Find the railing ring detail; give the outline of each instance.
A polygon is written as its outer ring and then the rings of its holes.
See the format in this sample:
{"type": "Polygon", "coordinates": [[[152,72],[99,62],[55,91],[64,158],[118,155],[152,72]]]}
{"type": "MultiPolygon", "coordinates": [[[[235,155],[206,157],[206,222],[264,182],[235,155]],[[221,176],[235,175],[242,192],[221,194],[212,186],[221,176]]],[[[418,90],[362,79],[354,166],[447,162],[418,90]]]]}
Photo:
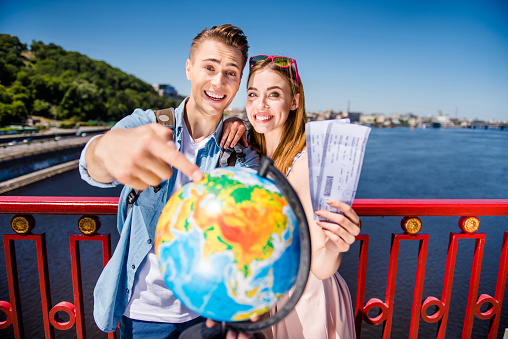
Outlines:
{"type": "Polygon", "coordinates": [[[442,301],[436,298],[431,296],[432,297],[427,297],[423,303],[421,310],[421,316],[423,320],[429,323],[433,323],[440,320],[442,318],[443,314],[443,310],[445,306],[442,301]],[[429,315],[427,313],[428,308],[432,306],[436,306],[438,308],[437,309],[433,314],[429,315]]]}
{"type": "Polygon", "coordinates": [[[5,321],[1,322],[0,323],[0,329],[4,329],[11,325],[13,320],[12,317],[12,310],[11,305],[9,302],[5,301],[0,301],[0,311],[2,311],[6,316],[7,317],[5,321]]]}
{"type": "Polygon", "coordinates": [[[69,302],[63,301],[54,306],[49,313],[49,319],[51,324],[56,328],[60,330],[66,330],[71,328],[74,324],[76,319],[75,306],[69,302]],[[67,313],[69,317],[69,321],[62,321],[58,315],[60,311],[67,313]]]}
{"type": "Polygon", "coordinates": [[[483,295],[480,295],[477,302],[477,306],[475,310],[475,315],[480,319],[485,320],[490,318],[495,314],[499,313],[499,311],[500,305],[498,301],[489,295],[485,294],[481,294],[483,295]],[[489,303],[490,307],[485,311],[481,313],[481,308],[485,303],[489,303]]]}
{"type": "Polygon", "coordinates": [[[363,309],[363,313],[365,314],[365,321],[373,325],[378,325],[380,324],[387,319],[389,311],[389,309],[388,305],[381,301],[381,300],[377,298],[373,298],[368,301],[363,309]],[[370,317],[368,313],[369,313],[372,308],[379,308],[380,310],[380,314],[373,318],[370,317]]]}

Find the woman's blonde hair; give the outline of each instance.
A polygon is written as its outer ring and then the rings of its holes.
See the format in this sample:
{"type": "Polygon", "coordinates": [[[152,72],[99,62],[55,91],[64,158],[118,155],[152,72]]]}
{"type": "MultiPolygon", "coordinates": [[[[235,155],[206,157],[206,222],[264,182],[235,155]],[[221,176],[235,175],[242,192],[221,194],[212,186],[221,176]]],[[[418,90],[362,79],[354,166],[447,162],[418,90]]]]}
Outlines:
{"type": "MultiPolygon", "coordinates": [[[[272,70],[282,75],[289,83],[292,97],[300,93],[297,110],[291,110],[284,125],[281,139],[273,155],[274,166],[285,175],[292,163],[295,156],[305,148],[306,144],[305,125],[307,121],[307,117],[305,111],[305,104],[304,93],[301,76],[298,83],[296,79],[296,74],[293,66],[285,68],[279,66],[268,59],[257,63],[250,69],[247,85],[252,75],[258,71],[265,70],[272,70]]],[[[250,146],[261,154],[266,156],[266,143],[264,134],[257,133],[253,128],[249,135],[249,142],[250,146]]]]}

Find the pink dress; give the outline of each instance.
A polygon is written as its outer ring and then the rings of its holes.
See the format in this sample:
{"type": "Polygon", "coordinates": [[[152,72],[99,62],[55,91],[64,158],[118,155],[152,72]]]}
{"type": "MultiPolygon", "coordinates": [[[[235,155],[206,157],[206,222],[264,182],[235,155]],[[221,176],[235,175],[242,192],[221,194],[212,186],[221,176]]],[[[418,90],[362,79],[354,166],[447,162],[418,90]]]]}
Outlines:
{"type": "MultiPolygon", "coordinates": [[[[356,338],[354,315],[350,293],[347,284],[337,271],[333,276],[324,280],[319,280],[311,272],[304,292],[294,310],[289,313],[287,317],[274,326],[263,332],[268,338],[273,338],[280,339],[284,338],[293,339],[303,338],[312,339],[347,339],[356,338]]],[[[277,306],[270,312],[273,314],[277,311],[277,306]]]]}
{"type": "MultiPolygon", "coordinates": [[[[307,284],[304,292],[301,298],[293,310],[281,321],[269,329],[263,332],[267,338],[284,339],[282,338],[295,339],[303,338],[312,339],[356,339],[354,314],[349,289],[346,283],[337,271],[332,277],[323,280],[319,280],[310,272],[307,284]]],[[[288,297],[284,297],[278,304],[280,308],[284,304],[288,297]]],[[[272,309],[270,313],[273,314],[277,312],[277,306],[272,309]]],[[[296,156],[293,162],[294,163],[306,149],[296,156]]],[[[292,168],[292,166],[287,170],[286,177],[292,168]]]]}

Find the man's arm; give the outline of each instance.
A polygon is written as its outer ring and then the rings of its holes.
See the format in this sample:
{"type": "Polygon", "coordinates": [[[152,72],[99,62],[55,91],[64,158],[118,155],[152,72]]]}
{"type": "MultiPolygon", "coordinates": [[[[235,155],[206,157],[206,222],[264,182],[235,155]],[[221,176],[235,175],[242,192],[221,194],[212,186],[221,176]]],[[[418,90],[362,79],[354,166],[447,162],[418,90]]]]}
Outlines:
{"type": "Polygon", "coordinates": [[[149,186],[156,186],[160,184],[161,180],[169,178],[173,172],[171,165],[196,181],[202,179],[202,174],[198,166],[188,161],[182,153],[177,151],[173,139],[173,131],[160,125],[153,123],[128,129],[117,128],[109,131],[103,135],[92,140],[86,151],[85,156],[87,171],[91,178],[100,183],[109,183],[116,180],[122,184],[127,185],[135,189],[145,189],[149,186]]]}

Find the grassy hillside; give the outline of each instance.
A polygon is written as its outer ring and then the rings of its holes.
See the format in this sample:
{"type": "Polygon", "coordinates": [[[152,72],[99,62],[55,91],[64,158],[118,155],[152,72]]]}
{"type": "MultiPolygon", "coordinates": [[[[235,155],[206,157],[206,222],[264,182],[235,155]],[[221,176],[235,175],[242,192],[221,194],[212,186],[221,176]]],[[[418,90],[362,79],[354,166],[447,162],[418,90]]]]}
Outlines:
{"type": "Polygon", "coordinates": [[[29,50],[26,44],[22,44],[17,37],[0,33],[0,125],[20,124],[31,114],[60,120],[69,119],[76,121],[98,120],[107,121],[115,121],[130,113],[136,108],[161,108],[176,106],[179,102],[159,96],[152,86],[131,75],[111,66],[103,61],[95,60],[76,52],[67,51],[56,45],[33,41],[29,50]]]}

